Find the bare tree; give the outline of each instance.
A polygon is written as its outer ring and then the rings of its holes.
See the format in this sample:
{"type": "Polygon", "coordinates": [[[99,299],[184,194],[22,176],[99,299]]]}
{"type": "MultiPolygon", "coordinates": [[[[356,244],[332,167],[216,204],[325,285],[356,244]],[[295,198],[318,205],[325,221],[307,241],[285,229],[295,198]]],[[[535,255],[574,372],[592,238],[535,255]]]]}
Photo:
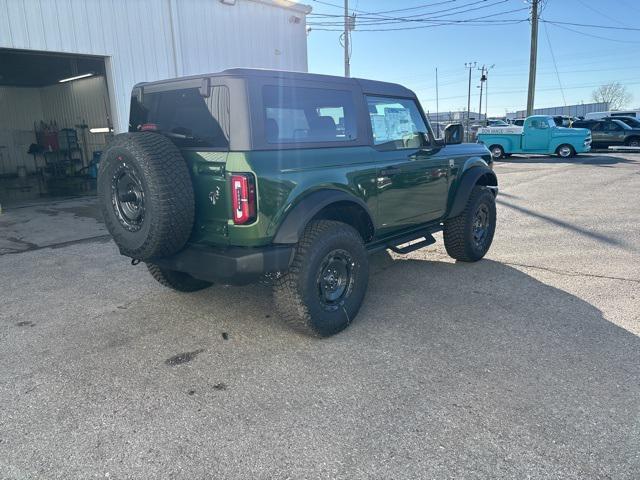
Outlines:
{"type": "Polygon", "coordinates": [[[600,86],[592,92],[592,99],[596,102],[609,103],[609,110],[618,110],[624,107],[630,103],[633,97],[632,95],[625,86],[617,82],[614,82],[600,86]]]}

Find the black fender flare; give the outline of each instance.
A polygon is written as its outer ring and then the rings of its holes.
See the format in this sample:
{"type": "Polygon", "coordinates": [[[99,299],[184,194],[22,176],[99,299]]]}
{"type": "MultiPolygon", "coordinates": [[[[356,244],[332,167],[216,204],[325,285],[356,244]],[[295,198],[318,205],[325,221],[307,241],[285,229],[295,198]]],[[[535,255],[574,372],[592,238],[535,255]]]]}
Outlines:
{"type": "Polygon", "coordinates": [[[498,187],[497,177],[493,171],[488,166],[482,165],[480,166],[473,166],[464,172],[458,185],[455,197],[448,215],[449,219],[455,217],[461,214],[465,207],[474,187],[482,177],[487,176],[486,186],[492,187],[494,195],[497,195],[498,187]]]}
{"type": "Polygon", "coordinates": [[[349,202],[355,204],[364,209],[373,225],[373,218],[369,209],[364,201],[353,195],[343,191],[335,189],[325,189],[316,191],[308,195],[298,202],[286,215],[283,221],[281,222],[273,239],[273,243],[280,244],[294,244],[298,242],[308,222],[324,208],[334,203],[341,202],[349,202]]]}

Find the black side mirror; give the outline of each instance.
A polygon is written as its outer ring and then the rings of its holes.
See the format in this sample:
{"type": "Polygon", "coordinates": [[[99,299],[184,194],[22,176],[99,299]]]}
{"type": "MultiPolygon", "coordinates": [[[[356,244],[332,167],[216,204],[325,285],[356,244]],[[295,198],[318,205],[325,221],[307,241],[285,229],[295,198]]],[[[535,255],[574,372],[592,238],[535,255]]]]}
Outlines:
{"type": "Polygon", "coordinates": [[[445,145],[449,145],[458,144],[462,143],[464,134],[463,125],[459,123],[448,124],[444,130],[444,141],[445,145]]]}

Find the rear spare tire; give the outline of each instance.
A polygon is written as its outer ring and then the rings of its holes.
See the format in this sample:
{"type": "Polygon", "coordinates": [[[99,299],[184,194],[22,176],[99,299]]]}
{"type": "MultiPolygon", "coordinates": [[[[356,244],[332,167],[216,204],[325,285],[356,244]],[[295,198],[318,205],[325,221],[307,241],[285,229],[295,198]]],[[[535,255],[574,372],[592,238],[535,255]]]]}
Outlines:
{"type": "Polygon", "coordinates": [[[97,181],[99,201],[107,228],[123,255],[142,260],[174,254],[183,247],[191,234],[194,220],[194,194],[190,176],[186,163],[177,147],[167,138],[159,134],[150,132],[118,134],[108,145],[102,157],[97,181]]]}

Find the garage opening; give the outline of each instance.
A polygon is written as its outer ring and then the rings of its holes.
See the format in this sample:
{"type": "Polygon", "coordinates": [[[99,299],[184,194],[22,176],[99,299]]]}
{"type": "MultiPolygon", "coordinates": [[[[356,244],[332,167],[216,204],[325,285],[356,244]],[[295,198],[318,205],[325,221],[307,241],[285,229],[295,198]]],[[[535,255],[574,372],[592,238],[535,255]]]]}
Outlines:
{"type": "Polygon", "coordinates": [[[71,197],[95,195],[97,167],[101,153],[112,130],[109,97],[105,72],[105,59],[102,57],[5,49],[0,49],[0,155],[0,204],[2,208],[54,201],[71,197]]]}

